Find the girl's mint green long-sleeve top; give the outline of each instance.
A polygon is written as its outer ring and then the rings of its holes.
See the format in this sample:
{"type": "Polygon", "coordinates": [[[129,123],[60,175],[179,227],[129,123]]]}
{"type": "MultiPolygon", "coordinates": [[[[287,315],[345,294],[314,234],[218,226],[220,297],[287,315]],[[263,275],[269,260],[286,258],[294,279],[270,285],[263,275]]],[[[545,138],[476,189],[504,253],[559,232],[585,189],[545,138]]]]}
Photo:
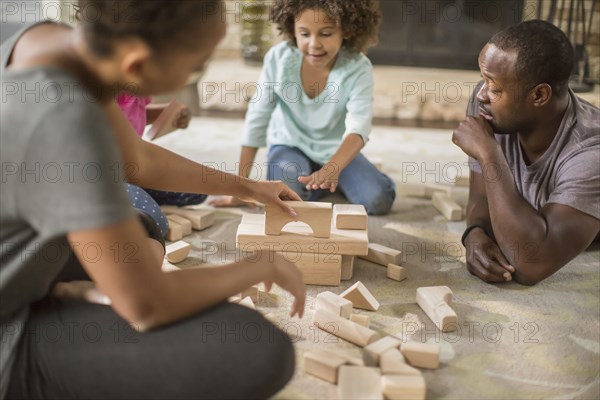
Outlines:
{"type": "Polygon", "coordinates": [[[322,164],[328,162],[348,134],[359,134],[366,145],[372,126],[373,81],[372,72],[372,64],[364,54],[350,51],[343,48],[339,53],[328,79],[327,85],[317,97],[311,99],[304,90],[301,79],[302,53],[295,47],[286,42],[282,42],[269,50],[265,57],[263,69],[256,87],[256,93],[250,100],[246,116],[242,146],[259,147],[278,145],[286,145],[298,148],[313,161],[322,164]]]}

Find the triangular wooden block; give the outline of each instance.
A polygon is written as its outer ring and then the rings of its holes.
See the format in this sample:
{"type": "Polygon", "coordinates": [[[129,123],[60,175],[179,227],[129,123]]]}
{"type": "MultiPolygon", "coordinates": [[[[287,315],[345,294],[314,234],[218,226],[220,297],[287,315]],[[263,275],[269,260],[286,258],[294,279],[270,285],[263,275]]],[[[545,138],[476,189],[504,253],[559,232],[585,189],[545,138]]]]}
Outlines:
{"type": "Polygon", "coordinates": [[[340,296],[349,300],[353,303],[353,308],[357,308],[374,311],[377,311],[380,305],[379,303],[366,287],[360,281],[355,284],[342,293],[340,296]]]}

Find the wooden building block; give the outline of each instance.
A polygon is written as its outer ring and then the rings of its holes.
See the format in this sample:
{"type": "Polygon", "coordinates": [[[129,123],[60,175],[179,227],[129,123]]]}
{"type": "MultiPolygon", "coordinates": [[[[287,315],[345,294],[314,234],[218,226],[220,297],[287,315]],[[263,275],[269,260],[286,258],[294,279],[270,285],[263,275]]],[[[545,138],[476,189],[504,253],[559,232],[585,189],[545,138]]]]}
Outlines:
{"type": "Polygon", "coordinates": [[[313,316],[312,323],[319,328],[341,338],[357,345],[363,347],[379,339],[379,334],[372,330],[364,327],[323,309],[317,309],[313,316]]]}
{"type": "Polygon", "coordinates": [[[421,287],[417,289],[416,296],[416,301],[425,313],[440,330],[444,332],[448,332],[456,330],[458,326],[458,319],[456,314],[451,307],[452,301],[452,291],[446,286],[438,286],[436,287],[421,287]]]}
{"type": "Polygon", "coordinates": [[[282,251],[291,250],[301,253],[335,254],[348,255],[366,255],[368,251],[368,234],[366,230],[339,230],[334,227],[331,228],[331,236],[327,238],[317,238],[313,236],[311,228],[300,222],[292,222],[283,228],[280,236],[270,236],[265,234],[264,215],[256,214],[245,214],[239,226],[236,238],[238,248],[243,251],[248,250],[255,250],[259,248],[268,249],[272,251],[282,251]]]}
{"type": "Polygon", "coordinates": [[[365,286],[359,281],[342,293],[340,296],[349,300],[352,302],[354,308],[358,308],[368,310],[375,311],[379,308],[380,304],[365,286]]]}
{"type": "Polygon", "coordinates": [[[326,381],[335,384],[337,383],[338,369],[343,365],[347,364],[347,360],[341,357],[336,356],[333,352],[318,349],[309,351],[304,354],[304,371],[309,374],[326,381]]]}
{"type": "Polygon", "coordinates": [[[144,134],[143,138],[152,141],[177,129],[175,124],[178,116],[182,110],[186,108],[185,105],[174,99],[157,118],[148,131],[144,134]]]}
{"type": "Polygon", "coordinates": [[[171,220],[177,223],[182,226],[182,233],[184,236],[188,235],[192,233],[192,225],[191,221],[178,215],[172,214],[166,216],[170,222],[171,220]]]}
{"type": "Polygon", "coordinates": [[[368,218],[366,210],[364,206],[359,204],[338,204],[333,206],[333,218],[337,229],[354,229],[363,230],[368,228],[368,218]]]}
{"type": "Polygon", "coordinates": [[[424,377],[420,374],[418,375],[384,375],[381,380],[382,390],[386,399],[393,400],[424,400],[426,397],[426,385],[424,377]]]}
{"type": "Polygon", "coordinates": [[[338,374],[338,398],[346,400],[349,399],[367,399],[372,400],[383,399],[382,390],[381,374],[378,368],[354,366],[340,366],[338,374]]]}
{"type": "Polygon", "coordinates": [[[458,221],[462,220],[463,213],[461,206],[456,203],[451,197],[445,194],[439,193],[434,193],[432,197],[432,201],[434,206],[447,220],[452,221],[458,221]]]}
{"type": "Polygon", "coordinates": [[[388,264],[387,269],[387,277],[392,280],[401,281],[407,278],[406,270],[402,267],[398,265],[392,264],[388,264]]]}
{"type": "Polygon", "coordinates": [[[352,279],[353,275],[353,270],[355,258],[355,256],[342,255],[341,274],[341,280],[348,280],[352,279]]]}
{"type": "Polygon", "coordinates": [[[452,188],[451,186],[435,183],[429,183],[425,185],[425,197],[432,198],[435,193],[439,193],[447,195],[447,196],[451,196],[452,192],[452,188]]]}
{"type": "Polygon", "coordinates": [[[339,255],[285,252],[283,255],[286,260],[295,264],[303,275],[303,282],[308,285],[335,286],[339,286],[341,277],[342,265],[342,256],[339,255]]]}
{"type": "Polygon", "coordinates": [[[189,254],[191,249],[191,245],[183,241],[179,241],[172,244],[166,246],[166,252],[165,250],[167,260],[172,263],[177,263],[181,262],[185,260],[189,254]]]}
{"type": "Polygon", "coordinates": [[[411,365],[415,367],[435,369],[439,367],[439,358],[440,346],[436,344],[430,344],[411,341],[412,342],[403,343],[400,348],[402,354],[411,365]]]}
{"type": "Polygon", "coordinates": [[[394,264],[399,265],[401,261],[401,251],[397,250],[375,243],[368,243],[368,255],[359,257],[377,264],[387,267],[388,264],[394,264]]]}
{"type": "Polygon", "coordinates": [[[395,374],[402,375],[421,375],[421,372],[413,367],[407,364],[406,361],[399,348],[393,348],[395,349],[390,349],[381,354],[379,361],[379,364],[382,374],[387,375],[391,375],[395,374]]]}
{"type": "Polygon", "coordinates": [[[178,223],[174,220],[167,216],[167,219],[169,224],[169,228],[166,237],[167,240],[173,242],[180,240],[183,238],[183,229],[182,225],[178,223]]]}
{"type": "Polygon", "coordinates": [[[372,366],[376,367],[379,366],[380,360],[381,355],[387,351],[391,349],[399,349],[401,342],[400,340],[391,336],[386,336],[366,346],[363,350],[363,359],[366,366],[372,366]]]}
{"type": "Polygon", "coordinates": [[[259,291],[258,286],[253,286],[241,292],[241,295],[240,293],[241,298],[250,297],[254,303],[258,302],[259,295],[259,291]]]}
{"type": "Polygon", "coordinates": [[[239,304],[247,307],[253,309],[255,309],[255,305],[250,296],[245,296],[247,297],[243,297],[238,303],[239,304]]]}
{"type": "Polygon", "coordinates": [[[368,315],[358,314],[353,314],[349,317],[351,321],[356,323],[367,328],[369,328],[370,322],[370,318],[368,315]]]}
{"type": "Polygon", "coordinates": [[[175,206],[170,206],[161,206],[161,209],[167,214],[173,214],[185,218],[190,221],[194,230],[202,230],[212,226],[215,220],[215,211],[212,209],[194,209],[182,208],[175,206]]]}
{"type": "Polygon", "coordinates": [[[343,318],[348,319],[352,313],[353,307],[352,302],[336,294],[329,291],[327,291],[318,294],[316,298],[315,309],[323,309],[340,316],[343,318]]]}
{"type": "Polygon", "coordinates": [[[292,217],[278,206],[266,206],[265,211],[265,234],[279,236],[281,233],[282,228],[290,222],[294,222],[302,221],[311,227],[314,237],[323,238],[329,238],[331,233],[332,207],[332,203],[318,202],[286,201],[285,203],[293,208],[297,212],[297,217],[292,217]]]}

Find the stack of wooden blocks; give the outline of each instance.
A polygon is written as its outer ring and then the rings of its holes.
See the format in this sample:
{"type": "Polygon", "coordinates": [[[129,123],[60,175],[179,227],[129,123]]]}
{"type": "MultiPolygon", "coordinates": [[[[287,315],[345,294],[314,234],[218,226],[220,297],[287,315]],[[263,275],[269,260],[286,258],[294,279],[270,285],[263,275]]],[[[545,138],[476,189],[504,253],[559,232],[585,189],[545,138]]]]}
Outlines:
{"type": "Polygon", "coordinates": [[[286,203],[296,211],[297,217],[292,217],[279,207],[267,206],[264,215],[256,214],[244,215],[238,229],[236,238],[238,249],[245,251],[266,249],[282,253],[286,260],[294,263],[303,273],[305,283],[313,285],[339,286],[341,280],[352,279],[355,256],[366,256],[368,252],[368,220],[365,208],[360,205],[334,205],[323,202],[299,202],[291,201],[286,203]]]}

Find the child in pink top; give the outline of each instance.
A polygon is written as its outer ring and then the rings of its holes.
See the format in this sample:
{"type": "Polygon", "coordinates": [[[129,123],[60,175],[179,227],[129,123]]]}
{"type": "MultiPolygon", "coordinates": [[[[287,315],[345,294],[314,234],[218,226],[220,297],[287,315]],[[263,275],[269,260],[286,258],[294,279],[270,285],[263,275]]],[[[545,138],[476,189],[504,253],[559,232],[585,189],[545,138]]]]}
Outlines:
{"type": "MultiPolygon", "coordinates": [[[[164,110],[169,105],[165,104],[151,104],[151,97],[140,97],[127,93],[123,93],[118,96],[117,101],[119,106],[132,125],[139,137],[143,136],[146,125],[154,123],[156,119],[164,110]]],[[[187,107],[181,111],[176,119],[175,126],[179,129],[186,129],[191,119],[191,112],[187,107]]]]}
{"type": "MultiPolygon", "coordinates": [[[[199,204],[205,200],[207,196],[199,194],[160,191],[148,189],[143,189],[131,184],[127,184],[127,191],[134,207],[146,213],[155,221],[163,236],[167,235],[168,227],[168,223],[166,218],[159,205],[172,205],[181,206],[199,204]]],[[[145,128],[147,124],[152,124],[160,114],[167,106],[167,104],[151,104],[151,97],[140,97],[127,93],[122,93],[117,98],[117,102],[123,113],[128,119],[139,137],[143,136],[145,128]]],[[[179,113],[176,119],[175,126],[180,129],[187,128],[191,119],[191,112],[187,107],[179,113]]]]}

